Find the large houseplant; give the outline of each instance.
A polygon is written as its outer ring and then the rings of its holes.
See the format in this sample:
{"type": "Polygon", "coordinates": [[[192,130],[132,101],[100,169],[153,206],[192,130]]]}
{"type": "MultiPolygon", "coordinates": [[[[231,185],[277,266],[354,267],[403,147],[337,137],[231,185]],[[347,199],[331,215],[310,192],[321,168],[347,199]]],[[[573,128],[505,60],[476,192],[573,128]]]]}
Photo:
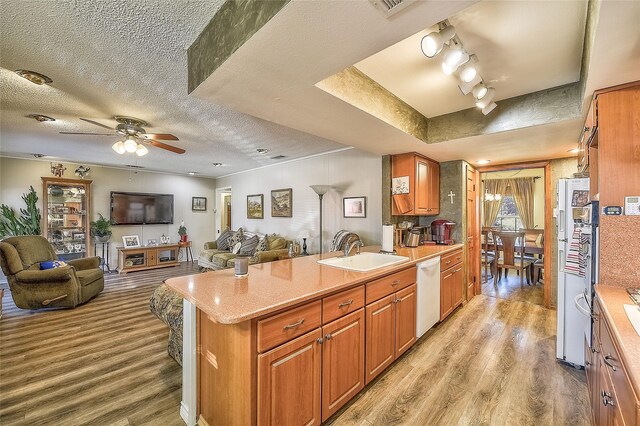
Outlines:
{"type": "Polygon", "coordinates": [[[95,221],[90,222],[90,228],[91,236],[93,236],[97,242],[107,242],[110,238],[112,234],[111,227],[112,223],[109,219],[104,218],[102,214],[98,213],[99,219],[95,221]]]}
{"type": "Polygon", "coordinates": [[[39,208],[37,206],[38,197],[33,187],[31,185],[29,192],[22,195],[22,198],[26,205],[26,209],[20,208],[20,216],[18,217],[14,209],[4,204],[0,205],[0,239],[8,236],[31,235],[41,235],[41,216],[39,208]]]}

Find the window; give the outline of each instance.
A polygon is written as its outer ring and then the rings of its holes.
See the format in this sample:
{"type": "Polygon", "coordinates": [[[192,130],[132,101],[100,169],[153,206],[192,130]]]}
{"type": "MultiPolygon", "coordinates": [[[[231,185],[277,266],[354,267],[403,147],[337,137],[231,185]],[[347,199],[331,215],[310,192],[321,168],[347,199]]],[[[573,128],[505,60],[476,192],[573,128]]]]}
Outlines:
{"type": "Polygon", "coordinates": [[[504,230],[511,231],[515,231],[523,227],[518,213],[517,208],[512,196],[503,196],[498,215],[493,225],[493,226],[500,227],[504,230]]]}

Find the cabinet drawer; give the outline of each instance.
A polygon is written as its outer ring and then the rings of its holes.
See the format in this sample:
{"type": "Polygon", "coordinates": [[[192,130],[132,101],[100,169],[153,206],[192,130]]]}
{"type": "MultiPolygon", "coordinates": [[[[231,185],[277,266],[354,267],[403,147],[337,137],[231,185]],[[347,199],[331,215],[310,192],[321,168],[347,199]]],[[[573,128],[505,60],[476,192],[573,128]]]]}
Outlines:
{"type": "Polygon", "coordinates": [[[603,366],[607,371],[611,379],[616,398],[619,411],[622,415],[624,420],[625,425],[636,425],[636,397],[630,382],[628,375],[617,350],[613,342],[609,328],[608,322],[601,323],[600,336],[602,345],[601,354],[603,361],[603,366]]]}
{"type": "Polygon", "coordinates": [[[368,304],[408,286],[416,282],[416,267],[410,268],[371,282],[366,285],[366,303],[368,304]]]}
{"type": "Polygon", "coordinates": [[[365,296],[365,289],[363,285],[355,288],[343,291],[334,295],[326,297],[322,300],[322,321],[324,325],[340,317],[349,313],[354,312],[364,306],[365,296]]]}
{"type": "Polygon", "coordinates": [[[319,300],[262,320],[258,321],[257,326],[258,351],[263,352],[316,328],[321,325],[321,301],[319,300]]]}
{"type": "Polygon", "coordinates": [[[440,267],[441,271],[443,271],[451,268],[462,262],[463,254],[462,250],[459,249],[441,256],[441,263],[440,267]]]}

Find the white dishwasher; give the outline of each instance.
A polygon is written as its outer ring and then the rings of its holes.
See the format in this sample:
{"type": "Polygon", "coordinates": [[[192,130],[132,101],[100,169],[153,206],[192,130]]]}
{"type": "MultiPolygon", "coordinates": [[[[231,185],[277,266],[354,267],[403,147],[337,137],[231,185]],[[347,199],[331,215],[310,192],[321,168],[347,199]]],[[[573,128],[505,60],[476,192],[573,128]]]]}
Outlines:
{"type": "Polygon", "coordinates": [[[419,338],[437,323],[440,319],[440,257],[436,257],[417,264],[417,275],[416,279],[417,287],[417,305],[416,326],[417,338],[419,338]]]}

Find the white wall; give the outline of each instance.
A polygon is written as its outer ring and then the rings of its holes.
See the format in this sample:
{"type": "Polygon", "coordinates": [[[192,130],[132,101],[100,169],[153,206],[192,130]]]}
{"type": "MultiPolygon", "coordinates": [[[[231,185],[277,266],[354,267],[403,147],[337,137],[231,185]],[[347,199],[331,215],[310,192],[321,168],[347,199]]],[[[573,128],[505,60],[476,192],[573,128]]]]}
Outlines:
{"type": "MultiPolygon", "coordinates": [[[[187,228],[189,239],[193,241],[193,253],[196,260],[204,242],[214,240],[214,194],[215,180],[211,179],[140,171],[131,173],[127,170],[95,166],[88,166],[92,168],[86,180],[93,180],[91,188],[92,194],[92,221],[98,218],[98,212],[109,218],[110,191],[148,192],[174,194],[174,225],[112,226],[113,235],[111,239],[110,264],[112,268],[117,266],[117,246],[122,246],[122,235],[139,235],[142,245],[149,239],[159,240],[162,234],[169,235],[174,243],[179,237],[177,230],[183,219],[187,228]],[[192,196],[207,197],[207,212],[192,212],[191,201],[192,196]]],[[[0,202],[16,209],[24,206],[21,196],[32,185],[42,203],[42,176],[52,176],[49,161],[14,159],[2,157],[0,161],[0,202]]],[[[67,169],[63,177],[68,178],[77,178],[73,173],[79,164],[63,163],[67,169]]]]}
{"type": "Polygon", "coordinates": [[[319,246],[319,196],[308,186],[316,184],[333,185],[336,189],[324,195],[323,206],[323,244],[326,251],[329,247],[334,235],[339,229],[347,229],[360,235],[366,245],[380,244],[382,227],[381,205],[382,157],[355,149],[348,149],[237,174],[217,179],[216,184],[217,188],[231,187],[232,195],[232,224],[234,229],[241,227],[251,231],[263,233],[276,233],[295,240],[300,230],[307,229],[313,237],[307,241],[309,253],[317,253],[319,246]],[[271,218],[271,190],[293,188],[293,218],[271,218]],[[366,218],[343,218],[342,199],[346,196],[367,196],[366,218]],[[246,197],[250,194],[264,194],[264,219],[246,219],[246,197]]]}

